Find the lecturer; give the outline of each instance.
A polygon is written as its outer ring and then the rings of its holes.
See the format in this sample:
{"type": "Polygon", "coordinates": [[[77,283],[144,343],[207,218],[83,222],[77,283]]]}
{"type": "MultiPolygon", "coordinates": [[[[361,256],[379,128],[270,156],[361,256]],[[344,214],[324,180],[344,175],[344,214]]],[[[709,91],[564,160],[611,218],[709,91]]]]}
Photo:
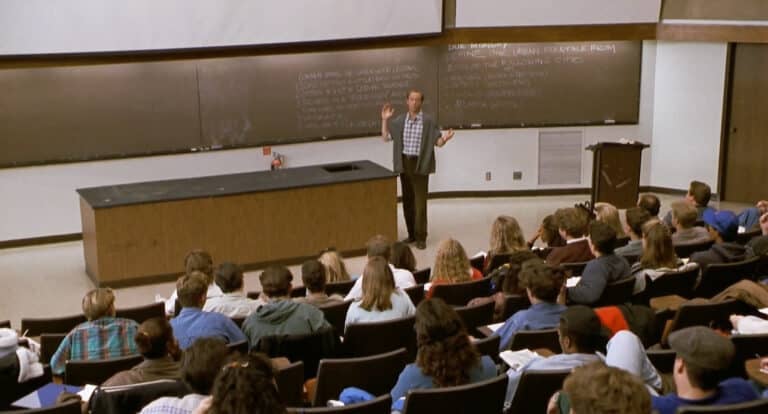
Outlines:
{"type": "Polygon", "coordinates": [[[449,130],[443,135],[434,119],[424,114],[421,109],[424,98],[423,92],[413,89],[408,92],[407,101],[408,113],[400,115],[391,120],[395,109],[388,103],[384,105],[381,112],[382,122],[382,137],[384,141],[393,140],[393,170],[400,175],[403,208],[408,234],[407,242],[414,242],[417,249],[425,249],[427,233],[427,199],[429,174],[435,173],[435,161],[434,146],[443,147],[454,135],[454,130],[449,130]]]}

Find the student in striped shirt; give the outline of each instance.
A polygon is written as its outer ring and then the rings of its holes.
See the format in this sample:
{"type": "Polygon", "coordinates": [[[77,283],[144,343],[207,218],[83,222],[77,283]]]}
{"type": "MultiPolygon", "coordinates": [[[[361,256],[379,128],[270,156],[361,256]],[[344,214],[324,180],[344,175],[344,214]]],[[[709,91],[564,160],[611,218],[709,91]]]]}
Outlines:
{"type": "Polygon", "coordinates": [[[88,321],[80,324],[70,331],[60,345],[50,362],[53,374],[60,375],[64,374],[66,362],[72,360],[100,360],[120,357],[137,354],[136,346],[133,339],[138,330],[138,324],[133,320],[115,317],[115,295],[111,288],[98,288],[90,291],[83,297],[82,306],[84,314],[88,321]]]}

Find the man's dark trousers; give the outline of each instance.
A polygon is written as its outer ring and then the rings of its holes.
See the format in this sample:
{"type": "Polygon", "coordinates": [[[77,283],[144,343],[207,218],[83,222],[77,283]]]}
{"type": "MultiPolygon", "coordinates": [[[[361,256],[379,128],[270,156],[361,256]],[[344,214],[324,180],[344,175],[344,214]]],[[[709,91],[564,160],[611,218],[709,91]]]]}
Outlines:
{"type": "Polygon", "coordinates": [[[418,156],[410,156],[402,155],[403,171],[400,175],[402,195],[403,211],[409,237],[417,242],[425,242],[427,237],[427,199],[429,175],[418,174],[417,170],[418,156]]]}

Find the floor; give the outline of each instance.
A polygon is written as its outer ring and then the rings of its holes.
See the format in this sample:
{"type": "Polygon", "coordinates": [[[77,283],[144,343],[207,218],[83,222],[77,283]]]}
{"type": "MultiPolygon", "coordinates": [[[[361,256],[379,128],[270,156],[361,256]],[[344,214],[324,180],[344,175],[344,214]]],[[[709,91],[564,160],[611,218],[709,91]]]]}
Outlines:
{"type": "MultiPolygon", "coordinates": [[[[80,313],[80,301],[85,292],[93,287],[93,282],[85,275],[82,242],[69,242],[55,244],[0,250],[0,276],[3,288],[0,292],[0,320],[10,319],[13,327],[19,328],[21,317],[65,316],[80,313]]],[[[515,197],[508,198],[442,199],[429,201],[428,212],[430,232],[425,250],[414,250],[419,268],[430,267],[438,244],[444,238],[453,237],[462,243],[470,256],[479,251],[487,249],[490,227],[495,217],[501,214],[511,215],[517,218],[527,236],[534,232],[543,218],[558,208],[570,206],[588,199],[587,195],[515,197]]],[[[118,308],[142,305],[153,301],[156,294],[167,297],[173,289],[173,282],[116,289],[118,308]]],[[[350,274],[360,274],[365,263],[365,257],[352,257],[345,260],[350,274]]],[[[246,273],[245,290],[260,290],[257,271],[246,273]]],[[[717,208],[726,208],[738,211],[747,206],[739,203],[719,202],[712,205],[717,208]]],[[[662,202],[662,214],[667,210],[670,202],[676,200],[677,196],[659,195],[662,202]]],[[[290,266],[296,284],[301,284],[298,266],[290,266]]],[[[399,221],[399,235],[405,237],[405,225],[401,215],[399,221]]]]}

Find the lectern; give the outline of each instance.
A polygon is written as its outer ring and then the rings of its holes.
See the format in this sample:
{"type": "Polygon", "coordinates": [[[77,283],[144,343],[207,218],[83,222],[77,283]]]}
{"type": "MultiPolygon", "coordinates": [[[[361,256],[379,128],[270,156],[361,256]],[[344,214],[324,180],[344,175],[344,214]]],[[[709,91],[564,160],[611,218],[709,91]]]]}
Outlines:
{"type": "Polygon", "coordinates": [[[593,152],[593,165],[591,195],[591,202],[593,206],[597,202],[606,202],[612,204],[620,209],[630,208],[636,205],[639,189],[642,150],[650,146],[639,142],[626,143],[606,142],[601,142],[585,148],[593,152]]]}

